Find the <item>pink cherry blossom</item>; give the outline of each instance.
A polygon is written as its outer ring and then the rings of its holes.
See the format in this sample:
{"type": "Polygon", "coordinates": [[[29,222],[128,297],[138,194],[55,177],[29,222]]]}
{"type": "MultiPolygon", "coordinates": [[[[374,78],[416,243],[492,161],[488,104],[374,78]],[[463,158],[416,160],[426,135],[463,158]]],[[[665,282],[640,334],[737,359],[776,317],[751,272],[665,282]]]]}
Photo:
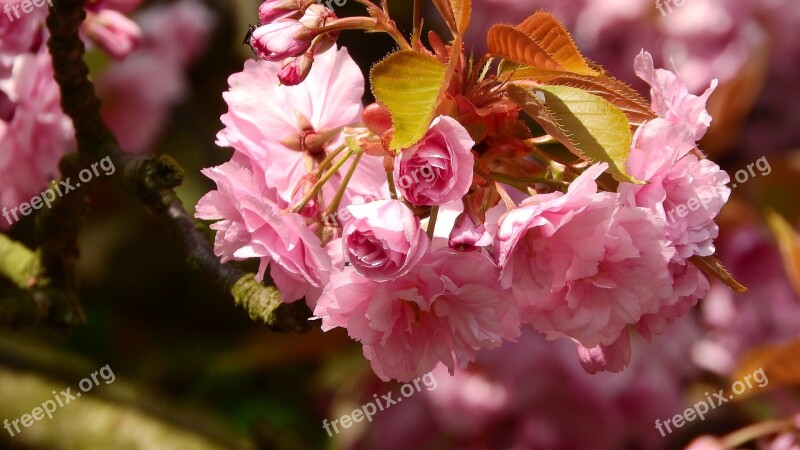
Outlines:
{"type": "Polygon", "coordinates": [[[191,64],[205,51],[217,20],[212,10],[199,0],[181,0],[167,4],[156,4],[141,11],[135,16],[135,20],[142,30],[144,41],[140,53],[145,52],[154,54],[166,64],[176,66],[185,70],[191,64]]]}
{"type": "Polygon", "coordinates": [[[661,300],[658,311],[643,315],[636,325],[637,331],[649,341],[654,334],[661,334],[666,330],[667,326],[690,311],[699,301],[707,296],[710,290],[710,285],[708,279],[695,265],[688,262],[677,263],[671,262],[669,268],[673,281],[673,294],[661,300]]]}
{"type": "Polygon", "coordinates": [[[89,13],[82,29],[90,39],[112,57],[118,59],[123,59],[141,45],[143,39],[142,32],[138,25],[120,12],[108,8],[95,13],[89,13]]]}
{"type": "Polygon", "coordinates": [[[627,330],[623,330],[615,342],[609,345],[598,345],[592,348],[586,348],[577,341],[576,344],[578,352],[578,356],[582,366],[587,373],[594,374],[601,371],[616,372],[622,371],[628,364],[631,358],[631,353],[630,336],[627,330]]]}
{"type": "Polygon", "coordinates": [[[364,204],[347,207],[353,218],[346,224],[343,230],[344,255],[358,273],[375,281],[385,281],[394,279],[410,271],[428,250],[428,239],[425,233],[420,229],[419,220],[410,209],[397,200],[383,200],[364,204]]]}
{"type": "Polygon", "coordinates": [[[718,227],[714,220],[728,199],[731,191],[726,185],[730,180],[728,175],[709,159],[700,159],[692,150],[695,143],[689,128],[683,124],[671,124],[665,119],[659,118],[646,123],[637,130],[627,164],[627,170],[634,177],[648,182],[643,185],[621,183],[618,189],[626,205],[648,208],[665,221],[667,237],[677,249],[677,256],[684,260],[694,255],[709,256],[715,252],[713,241],[718,236],[718,227]]]}
{"type": "Polygon", "coordinates": [[[44,22],[48,11],[47,7],[34,8],[29,13],[25,13],[20,10],[20,2],[16,0],[0,0],[0,77],[6,77],[14,63],[16,57],[24,53],[31,52],[36,53],[40,47],[44,45],[46,38],[46,33],[44,29],[44,22]]]}
{"type": "MultiPolygon", "coordinates": [[[[576,359],[574,346],[568,339],[548,343],[541,334],[524,328],[518,343],[506,343],[500,348],[481,351],[475,363],[464,370],[456,369],[452,377],[442,365],[433,371],[438,387],[431,391],[424,390],[376,415],[368,430],[346,449],[377,448],[384,450],[403,450],[414,448],[449,450],[525,449],[576,450],[664,449],[669,443],[654,427],[655,420],[673,416],[683,410],[682,381],[699,373],[697,369],[687,362],[688,349],[699,332],[694,322],[684,319],[650,344],[631,335],[631,345],[637,356],[626,371],[618,374],[587,374],[576,359]]],[[[348,403],[360,404],[360,399],[347,398],[348,403]]],[[[363,395],[368,402],[372,395],[363,395]]]]}
{"type": "Polygon", "coordinates": [[[252,33],[251,41],[251,45],[256,54],[261,58],[267,61],[277,62],[287,58],[297,56],[309,49],[311,42],[311,37],[308,28],[298,20],[290,19],[284,19],[279,21],[266,24],[259,27],[252,33]]]}
{"type": "Polygon", "coordinates": [[[670,296],[672,292],[668,263],[675,252],[663,238],[663,224],[645,209],[621,206],[617,194],[597,191],[595,180],[607,166],[602,163],[588,169],[571,184],[566,195],[559,192],[532,196],[519,207],[507,213],[501,220],[495,244],[502,273],[502,286],[511,288],[525,320],[552,339],[569,336],[584,347],[609,346],[615,343],[628,325],[636,324],[644,314],[658,311],[660,299],[670,296]]]}
{"type": "MultiPolygon", "coordinates": [[[[0,179],[4,183],[0,192],[0,207],[16,208],[20,203],[29,201],[46,187],[50,181],[59,177],[58,163],[62,156],[74,148],[74,133],[71,120],[62,112],[60,105],[60,91],[54,79],[50,56],[45,46],[37,54],[26,53],[14,58],[9,78],[0,78],[0,179]]],[[[0,228],[7,228],[12,224],[6,219],[0,219],[0,228]]]]}
{"type": "Polygon", "coordinates": [[[151,151],[168,121],[171,108],[188,94],[187,68],[205,48],[214,25],[214,17],[209,9],[197,0],[182,0],[172,4],[149,7],[135,17],[143,32],[143,45],[126,59],[111,66],[99,76],[96,84],[99,96],[103,101],[101,106],[103,118],[118,138],[121,148],[126,152],[141,153],[151,151]]]}
{"type": "MultiPolygon", "coordinates": [[[[231,147],[263,171],[267,185],[277,189],[279,197],[290,203],[297,186],[308,173],[308,168],[324,154],[310,154],[301,150],[300,142],[309,142],[324,134],[334,133],[320,151],[326,153],[335,149],[344,143],[343,136],[335,131],[345,126],[359,123],[362,107],[361,100],[364,90],[364,79],[362,73],[345,49],[337,50],[332,48],[315,56],[315,62],[306,80],[296,86],[280,86],[278,75],[282,64],[263,61],[247,61],[243,71],[229,77],[230,90],[223,94],[230,110],[220,118],[226,127],[217,135],[217,145],[231,147]]],[[[365,155],[349,184],[342,205],[364,202],[363,198],[389,198],[382,159],[365,155]]],[[[342,179],[338,173],[323,189],[325,200],[332,199],[342,179]]],[[[340,173],[344,173],[350,166],[347,162],[340,173]]]]}
{"type": "Polygon", "coordinates": [[[332,269],[330,259],[314,231],[307,226],[304,218],[298,214],[284,214],[280,208],[280,202],[274,189],[267,188],[261,181],[255,178],[252,171],[236,162],[232,161],[214,168],[206,169],[202,172],[217,184],[217,190],[209,192],[197,204],[196,217],[206,220],[218,220],[210,227],[217,232],[215,240],[215,253],[224,261],[256,258],[261,260],[257,279],[261,281],[268,266],[273,281],[280,291],[282,301],[289,303],[304,297],[311,308],[328,280],[332,269]]]}
{"type": "Polygon", "coordinates": [[[451,117],[439,116],[432,123],[428,131],[419,143],[401,152],[394,162],[394,179],[399,193],[414,205],[443,205],[459,199],[466,194],[472,182],[474,160],[471,151],[475,143],[461,124],[451,117]]]}
{"type": "Polygon", "coordinates": [[[325,331],[338,327],[345,327],[351,337],[362,343],[364,356],[369,359],[375,373],[383,380],[395,379],[407,381],[431,370],[440,362],[453,371],[457,366],[462,368],[475,359],[477,349],[498,347],[504,339],[515,339],[519,334],[519,323],[515,308],[497,282],[498,272],[490,258],[479,253],[460,253],[449,250],[441,250],[427,255],[406,275],[387,282],[378,282],[362,276],[351,267],[333,275],[318,302],[314,315],[322,320],[322,326],[325,331]]]}
{"type": "Polygon", "coordinates": [[[706,103],[709,97],[718,84],[718,80],[712,80],[711,85],[701,96],[696,96],[689,93],[687,85],[679,76],[672,72],[664,69],[655,70],[651,55],[643,50],[637,57],[634,64],[636,74],[651,86],[651,106],[655,112],[673,124],[687,126],[696,141],[700,140],[705,134],[711,122],[711,117],[705,109],[706,103]]]}

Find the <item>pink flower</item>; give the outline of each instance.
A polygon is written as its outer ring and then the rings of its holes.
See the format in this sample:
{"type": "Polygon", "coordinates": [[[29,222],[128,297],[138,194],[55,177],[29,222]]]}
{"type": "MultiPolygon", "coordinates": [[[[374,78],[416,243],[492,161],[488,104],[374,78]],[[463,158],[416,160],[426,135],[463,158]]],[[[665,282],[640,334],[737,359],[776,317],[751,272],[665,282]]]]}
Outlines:
{"type": "Polygon", "coordinates": [[[694,255],[709,256],[715,252],[713,241],[718,236],[718,227],[714,221],[730,195],[730,190],[726,185],[730,177],[709,159],[700,159],[691,151],[695,145],[694,138],[685,124],[670,124],[667,120],[659,118],[646,123],[637,130],[627,164],[628,172],[634,177],[648,182],[644,185],[621,183],[618,189],[626,205],[648,208],[666,222],[666,235],[678,251],[676,256],[684,260],[694,255]]]}
{"type": "Polygon", "coordinates": [[[137,24],[118,11],[108,9],[104,9],[95,14],[89,13],[83,27],[88,37],[115,59],[123,59],[141,45],[143,39],[142,32],[137,24]]]}
{"type": "Polygon", "coordinates": [[[353,217],[343,228],[343,245],[345,256],[356,272],[375,281],[385,281],[394,279],[407,273],[425,254],[428,248],[428,238],[420,228],[419,220],[410,209],[397,200],[383,200],[364,204],[347,207],[353,217]]]}
{"type": "Polygon", "coordinates": [[[6,77],[17,57],[23,53],[32,52],[36,53],[46,40],[46,32],[44,28],[44,22],[47,15],[49,6],[33,8],[28,14],[21,10],[21,2],[17,0],[0,0],[0,77],[6,77]]]}
{"type": "Polygon", "coordinates": [[[467,192],[472,182],[474,160],[471,151],[475,143],[461,124],[451,117],[439,116],[432,123],[427,133],[420,142],[409,148],[402,151],[396,159],[394,167],[394,180],[399,192],[409,201],[416,205],[441,205],[461,199],[467,192]]]}
{"type": "Polygon", "coordinates": [[[671,124],[687,126],[695,141],[700,140],[705,134],[711,122],[711,117],[705,109],[706,102],[718,83],[716,79],[711,82],[711,86],[700,97],[690,94],[685,82],[674,73],[663,69],[654,69],[653,60],[649,53],[642,51],[637,57],[634,65],[636,74],[651,86],[652,107],[658,115],[668,120],[671,124]]]}
{"type": "Polygon", "coordinates": [[[293,19],[285,19],[279,21],[266,24],[259,27],[253,32],[251,39],[251,44],[256,54],[262,59],[268,61],[277,62],[287,58],[297,56],[309,49],[311,42],[311,38],[308,28],[302,23],[293,19]]]}
{"type": "MultiPolygon", "coordinates": [[[[266,185],[276,188],[281,199],[290,203],[296,188],[309,172],[308,167],[345,142],[338,130],[345,126],[359,123],[362,107],[361,100],[364,90],[364,79],[362,73],[345,49],[337,50],[333,48],[316,56],[314,64],[306,80],[296,86],[280,86],[278,76],[282,65],[265,61],[247,61],[243,71],[229,77],[230,90],[223,95],[230,110],[220,118],[226,127],[217,136],[217,145],[231,147],[264,172],[266,185]],[[320,141],[311,148],[306,143],[320,141]]],[[[362,203],[365,197],[389,198],[382,159],[365,155],[349,184],[342,205],[362,203]]],[[[334,197],[342,178],[338,173],[323,189],[324,198],[329,201],[334,197]]],[[[340,173],[345,173],[349,166],[347,162],[340,173]]]]}
{"type": "Polygon", "coordinates": [[[281,212],[275,191],[264,186],[254,175],[252,171],[236,162],[232,161],[214,168],[206,169],[202,172],[217,184],[217,190],[209,192],[197,204],[195,217],[206,220],[220,220],[210,226],[217,231],[215,242],[215,252],[223,261],[256,258],[261,259],[257,279],[261,280],[268,266],[272,278],[281,293],[281,300],[288,303],[304,297],[311,308],[327,282],[332,269],[330,259],[316,234],[307,226],[304,218],[298,214],[285,214],[281,212]]]}
{"type": "MultiPolygon", "coordinates": [[[[48,182],[59,177],[58,163],[63,155],[74,148],[74,132],[71,121],[62,111],[60,105],[60,91],[54,79],[50,55],[44,45],[37,54],[26,53],[14,58],[9,78],[0,78],[0,180],[2,184],[0,191],[0,207],[12,209],[26,202],[46,188],[48,182]]],[[[0,218],[0,228],[5,229],[17,221],[0,218]]]]}
{"type": "Polygon", "coordinates": [[[710,291],[710,285],[706,276],[694,265],[687,262],[679,263],[671,262],[669,268],[673,281],[673,292],[671,296],[664,298],[656,312],[643,315],[636,325],[637,331],[648,340],[652,339],[653,335],[665,332],[667,326],[687,313],[695,306],[700,299],[704,299],[710,291]]]}
{"type": "Polygon", "coordinates": [[[578,352],[578,356],[582,366],[587,373],[594,374],[602,371],[619,372],[623,370],[628,364],[631,358],[631,353],[630,336],[627,330],[624,330],[616,341],[610,345],[598,345],[592,348],[587,348],[576,342],[578,352]]]}
{"type": "MultiPolygon", "coordinates": [[[[376,415],[368,430],[348,449],[377,448],[384,450],[430,449],[451,450],[523,449],[548,450],[609,450],[634,449],[663,450],[668,443],[654,427],[654,420],[668,418],[683,410],[683,381],[699,372],[687,360],[688,348],[698,333],[691,321],[684,320],[651,344],[631,336],[631,346],[640,357],[633,360],[629,369],[619,374],[587,374],[575,358],[574,346],[567,339],[548,343],[540,333],[525,328],[517,343],[505,343],[502,347],[479,352],[476,362],[464,370],[457,369],[450,377],[442,365],[433,371],[438,386],[429,392],[425,389],[376,415]]],[[[346,398],[333,409],[338,410],[344,404],[361,404],[363,399],[372,399],[372,392],[355,399],[340,391],[337,396],[346,398]]]]}
{"type": "Polygon", "coordinates": [[[142,29],[144,40],[141,52],[151,53],[166,64],[185,69],[199,57],[205,50],[215,25],[216,18],[212,10],[199,0],[181,0],[167,4],[154,4],[136,15],[136,21],[142,29]]]}
{"type": "Polygon", "coordinates": [[[184,99],[188,91],[187,68],[200,54],[205,47],[214,25],[214,17],[208,8],[196,0],[183,0],[176,3],[150,7],[137,16],[137,22],[141,27],[144,37],[143,45],[123,61],[111,66],[97,78],[98,93],[102,100],[102,115],[117,137],[124,151],[135,153],[151,151],[168,121],[171,108],[184,99]]]}
{"type": "Polygon", "coordinates": [[[606,164],[599,164],[589,168],[571,184],[566,194],[556,193],[532,196],[518,208],[508,212],[500,221],[495,247],[502,272],[502,285],[510,288],[519,305],[523,318],[552,339],[567,335],[587,348],[613,345],[629,325],[635,324],[644,314],[657,311],[661,299],[671,295],[671,279],[667,265],[675,252],[663,239],[663,224],[644,209],[620,206],[617,194],[597,191],[595,180],[606,168],[606,164]]]}
{"type": "Polygon", "coordinates": [[[359,274],[352,267],[332,276],[317,305],[315,316],[322,319],[324,331],[339,327],[346,327],[350,336],[362,343],[364,356],[370,360],[373,370],[383,380],[396,379],[404,382],[431,370],[440,362],[452,371],[457,366],[462,368],[475,359],[477,349],[498,347],[504,339],[515,339],[519,334],[519,323],[515,309],[497,283],[498,271],[491,259],[479,253],[458,253],[447,249],[426,255],[407,275],[387,282],[376,282],[359,274]]]}

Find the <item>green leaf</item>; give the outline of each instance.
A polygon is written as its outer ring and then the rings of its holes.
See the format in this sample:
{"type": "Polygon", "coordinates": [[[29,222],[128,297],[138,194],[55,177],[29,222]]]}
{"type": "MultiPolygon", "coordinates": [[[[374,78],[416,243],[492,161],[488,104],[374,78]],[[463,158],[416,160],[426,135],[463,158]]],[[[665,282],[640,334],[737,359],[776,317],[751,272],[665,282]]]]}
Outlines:
{"type": "Polygon", "coordinates": [[[628,175],[625,168],[632,140],[629,122],[624,113],[605,99],[581,89],[565,86],[546,86],[526,87],[510,84],[507,88],[509,98],[516,103],[540,125],[549,134],[578,156],[591,162],[605,162],[609,164],[609,172],[619,181],[642,183],[628,175]]]}
{"type": "Polygon", "coordinates": [[[610,76],[588,76],[572,74],[562,74],[548,79],[543,83],[551,85],[569,86],[582,89],[590,93],[601,97],[610,102],[624,113],[632,126],[637,127],[648,121],[657,117],[650,107],[649,103],[636,91],[626,84],[610,76]]]}
{"type": "Polygon", "coordinates": [[[397,150],[410,147],[424,136],[429,126],[443,86],[447,69],[445,65],[432,56],[410,50],[405,50],[393,54],[373,67],[371,73],[372,92],[378,101],[389,109],[394,127],[394,136],[390,145],[390,149],[397,150]]]}

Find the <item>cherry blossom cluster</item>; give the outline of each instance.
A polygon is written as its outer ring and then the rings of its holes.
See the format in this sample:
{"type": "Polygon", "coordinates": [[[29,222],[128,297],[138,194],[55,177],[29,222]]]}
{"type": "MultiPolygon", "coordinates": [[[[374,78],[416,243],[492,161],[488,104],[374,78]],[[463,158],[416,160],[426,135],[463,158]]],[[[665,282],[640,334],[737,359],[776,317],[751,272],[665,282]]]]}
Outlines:
{"type": "Polygon", "coordinates": [[[463,56],[446,91],[445,98],[420,141],[398,151],[389,148],[394,120],[384,104],[361,105],[365,79],[346,49],[327,45],[345,24],[322,6],[300,1],[268,0],[260,7],[262,25],[252,32],[250,42],[260,59],[247,61],[242,72],[232,75],[224,98],[228,106],[216,144],[234,149],[230,162],[202,171],[218,186],[198,202],[196,217],[214,222],[216,254],[224,261],[259,260],[258,279],[269,274],[287,304],[304,298],[325,331],[342,326],[360,345],[378,377],[408,381],[442,364],[452,372],[474,361],[479,350],[493,348],[517,339],[526,324],[552,339],[572,339],[585,371],[621,371],[631,359],[630,333],[636,331],[648,339],[687,311],[709,291],[709,281],[690,259],[713,255],[718,229],[714,219],[729,197],[728,176],[696,148],[712,120],[704,107],[715,83],[701,97],[690,94],[684,81],[671,71],[655,69],[650,55],[644,51],[635,59],[635,72],[651,86],[652,109],[658,116],[637,126],[625,168],[635,182],[615,182],[606,174],[608,163],[561,164],[531,145],[533,132],[520,118],[521,109],[497,91],[493,74],[471,87],[463,56]],[[665,213],[710,190],[716,194],[705,205],[669,222],[665,213]],[[285,81],[286,68],[305,55],[313,61],[292,84],[285,81]],[[346,207],[349,220],[333,223],[324,218],[346,207]],[[468,95],[486,88],[483,104],[468,95]]]}

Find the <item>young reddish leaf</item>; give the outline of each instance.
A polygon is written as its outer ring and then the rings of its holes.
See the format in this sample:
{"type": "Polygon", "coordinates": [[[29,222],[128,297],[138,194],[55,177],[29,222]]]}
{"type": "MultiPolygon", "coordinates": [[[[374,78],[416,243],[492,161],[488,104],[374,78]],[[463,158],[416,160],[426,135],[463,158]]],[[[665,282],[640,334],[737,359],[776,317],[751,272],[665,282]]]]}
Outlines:
{"type": "Polygon", "coordinates": [[[458,28],[457,23],[453,9],[450,0],[432,0],[435,6],[441,15],[452,34],[456,35],[458,32],[458,28]]]}
{"type": "Polygon", "coordinates": [[[657,116],[652,110],[647,101],[636,91],[626,84],[610,76],[600,76],[596,77],[572,74],[562,74],[546,80],[545,84],[575,87],[604,98],[622,111],[627,117],[632,126],[637,127],[645,122],[656,118],[657,116]]]}
{"type": "Polygon", "coordinates": [[[450,0],[456,21],[458,32],[462,35],[465,33],[470,23],[472,7],[471,0],[450,0]]]}
{"type": "Polygon", "coordinates": [[[800,237],[785,219],[773,211],[768,211],[767,216],[767,222],[777,239],[783,258],[785,270],[790,281],[798,294],[800,296],[800,237]]]}
{"type": "Polygon", "coordinates": [[[565,27],[555,17],[548,13],[540,11],[533,14],[515,28],[521,31],[527,35],[554,60],[567,71],[584,75],[598,76],[602,74],[591,67],[583,57],[565,27]]]}
{"type": "Polygon", "coordinates": [[[723,266],[721,262],[716,259],[712,256],[707,256],[703,257],[699,256],[694,256],[689,260],[704,273],[708,276],[716,278],[721,281],[737,293],[745,293],[748,289],[733,278],[729,271],[723,266]]]}
{"type": "Polygon", "coordinates": [[[467,29],[471,18],[471,0],[434,0],[433,2],[445,21],[448,27],[455,36],[462,36],[467,29]]]}
{"type": "Polygon", "coordinates": [[[641,183],[627,174],[625,167],[632,139],[630,125],[625,115],[612,104],[600,97],[577,88],[562,86],[542,86],[528,88],[512,84],[507,87],[508,97],[516,103],[540,125],[549,134],[555,138],[572,152],[585,160],[592,162],[605,162],[609,164],[609,171],[617,180],[635,183],[641,183]]]}
{"type": "Polygon", "coordinates": [[[429,126],[444,84],[447,68],[433,56],[410,50],[405,50],[394,53],[373,67],[371,73],[371,82],[373,94],[378,101],[389,109],[394,127],[394,136],[391,142],[391,150],[397,150],[409,147],[423,137],[429,126]]]}
{"type": "Polygon", "coordinates": [[[489,53],[495,56],[520,64],[538,69],[542,69],[559,72],[564,72],[567,70],[557,62],[542,48],[523,32],[509,25],[501,24],[492,26],[488,34],[488,45],[489,53]]]}

